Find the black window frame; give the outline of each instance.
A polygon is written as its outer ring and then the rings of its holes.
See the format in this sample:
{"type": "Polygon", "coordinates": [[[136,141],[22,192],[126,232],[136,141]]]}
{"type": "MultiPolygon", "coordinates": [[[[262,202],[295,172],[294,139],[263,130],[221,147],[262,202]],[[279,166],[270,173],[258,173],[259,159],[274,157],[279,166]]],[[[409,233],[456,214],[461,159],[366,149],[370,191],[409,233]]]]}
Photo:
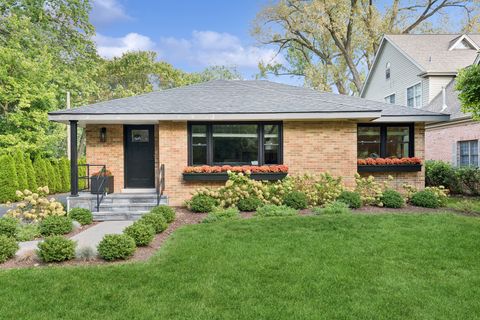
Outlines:
{"type": "Polygon", "coordinates": [[[473,140],[461,140],[457,141],[457,163],[459,167],[478,167],[480,163],[479,154],[479,140],[475,139],[471,139],[473,140]],[[469,163],[466,165],[462,164],[462,156],[461,149],[462,151],[461,145],[466,143],[467,145],[468,143],[468,155],[469,163]],[[475,142],[476,144],[477,142],[477,155],[476,153],[477,158],[477,162],[476,164],[472,164],[472,159],[471,161],[472,156],[471,149],[471,144],[475,142]]]}
{"type": "MultiPolygon", "coordinates": [[[[227,164],[217,163],[213,162],[213,131],[212,129],[213,125],[220,125],[248,124],[257,125],[258,153],[258,166],[269,165],[283,165],[283,122],[279,121],[216,121],[200,122],[190,121],[187,123],[188,129],[188,166],[200,166],[204,165],[213,166],[218,166],[227,165],[227,164]],[[265,164],[264,153],[265,147],[264,126],[267,125],[278,125],[279,131],[279,139],[278,146],[279,158],[277,164],[265,164]],[[207,164],[193,164],[193,159],[192,126],[194,125],[206,125],[206,142],[207,164]]],[[[240,163],[236,164],[228,164],[229,165],[246,165],[240,163]]]]}
{"type": "MultiPolygon", "coordinates": [[[[359,123],[357,126],[357,149],[358,147],[358,128],[363,127],[376,127],[380,128],[380,158],[387,158],[387,127],[409,127],[409,148],[408,153],[409,153],[408,157],[415,157],[415,140],[414,123],[383,123],[379,124],[367,123],[359,123]]],[[[358,157],[358,151],[357,153],[357,159],[358,157]]]]}

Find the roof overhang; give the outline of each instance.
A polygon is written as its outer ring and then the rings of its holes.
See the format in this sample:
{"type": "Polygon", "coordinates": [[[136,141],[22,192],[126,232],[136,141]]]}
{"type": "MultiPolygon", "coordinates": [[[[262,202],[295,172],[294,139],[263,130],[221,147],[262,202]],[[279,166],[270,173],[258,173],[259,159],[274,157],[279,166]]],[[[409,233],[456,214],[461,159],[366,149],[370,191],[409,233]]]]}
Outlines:
{"type": "Polygon", "coordinates": [[[449,121],[450,117],[450,115],[419,115],[405,116],[401,115],[403,116],[383,116],[377,119],[373,120],[373,122],[438,122],[449,121]]]}
{"type": "Polygon", "coordinates": [[[448,76],[455,77],[457,74],[458,73],[454,71],[452,72],[431,72],[425,71],[427,72],[423,72],[417,75],[420,77],[424,77],[423,78],[431,76],[448,76]]]}

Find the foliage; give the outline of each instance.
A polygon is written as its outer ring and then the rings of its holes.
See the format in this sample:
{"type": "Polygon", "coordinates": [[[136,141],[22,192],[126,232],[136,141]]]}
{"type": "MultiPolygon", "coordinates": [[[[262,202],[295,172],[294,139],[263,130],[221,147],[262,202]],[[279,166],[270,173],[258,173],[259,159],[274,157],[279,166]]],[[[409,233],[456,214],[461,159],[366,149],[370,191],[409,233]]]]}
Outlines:
{"type": "Polygon", "coordinates": [[[241,211],[251,212],[256,211],[258,207],[259,207],[264,204],[261,200],[256,197],[252,196],[249,197],[240,199],[237,204],[238,209],[241,211]]]}
{"type": "MultiPolygon", "coordinates": [[[[341,177],[336,178],[327,172],[325,173],[321,173],[317,175],[311,175],[307,174],[300,176],[294,176],[289,178],[291,185],[289,189],[304,192],[307,197],[307,201],[309,205],[314,206],[324,205],[336,200],[343,190],[344,186],[341,177]]],[[[287,185],[290,182],[286,181],[287,185]]]]}
{"type": "Polygon", "coordinates": [[[27,177],[28,187],[24,188],[26,189],[33,190],[37,190],[38,186],[35,172],[32,161],[29,155],[27,155],[25,159],[25,165],[27,177]]]}
{"type": "Polygon", "coordinates": [[[121,259],[127,259],[132,256],[136,249],[135,240],[131,237],[127,235],[123,234],[106,234],[97,247],[100,258],[101,257],[104,259],[109,261],[121,259]]]}
{"type": "Polygon", "coordinates": [[[0,203],[11,201],[16,199],[16,195],[15,193],[18,188],[17,174],[16,172],[15,163],[13,159],[10,155],[1,155],[0,158],[0,203]]]}
{"type": "MultiPolygon", "coordinates": [[[[375,205],[382,206],[381,198],[382,196],[383,190],[387,189],[388,185],[387,180],[382,183],[378,183],[373,176],[366,177],[362,177],[357,173],[355,176],[355,181],[356,185],[354,191],[360,195],[362,203],[365,205],[375,205]]],[[[393,177],[389,176],[388,179],[389,181],[393,180],[393,177]]]]}
{"type": "Polygon", "coordinates": [[[19,248],[18,244],[14,238],[6,236],[7,235],[0,234],[0,263],[2,263],[13,257],[19,248]]]}
{"type": "Polygon", "coordinates": [[[64,157],[59,160],[59,168],[60,172],[61,182],[62,191],[67,193],[70,189],[70,161],[66,158],[64,157]]]}
{"type": "Polygon", "coordinates": [[[13,153],[13,157],[15,164],[17,176],[18,185],[18,189],[20,190],[24,190],[29,188],[27,177],[27,173],[25,163],[25,158],[23,153],[19,150],[18,150],[13,153]]]}
{"type": "Polygon", "coordinates": [[[325,205],[325,207],[315,207],[312,211],[316,214],[331,214],[335,215],[346,214],[351,213],[351,211],[346,203],[345,203],[341,201],[335,201],[325,205]]]}
{"type": "Polygon", "coordinates": [[[411,200],[410,200],[413,205],[423,207],[432,208],[436,208],[441,207],[441,203],[439,199],[435,193],[431,191],[427,190],[422,190],[424,191],[419,191],[412,196],[411,200]]]}
{"type": "Polygon", "coordinates": [[[450,208],[452,208],[459,211],[470,213],[478,213],[480,212],[479,208],[479,204],[473,201],[465,199],[463,199],[463,200],[452,203],[447,206],[450,208]]]}
{"type": "Polygon", "coordinates": [[[136,246],[147,246],[152,242],[155,235],[155,230],[152,225],[141,221],[138,221],[124,229],[124,233],[134,239],[136,246]]]}
{"type": "Polygon", "coordinates": [[[76,243],[72,240],[68,239],[63,236],[59,235],[53,235],[46,238],[38,244],[38,254],[41,259],[45,262],[59,262],[73,259],[75,256],[75,249],[76,243]]]}
{"type": "Polygon", "coordinates": [[[430,160],[425,162],[425,180],[427,186],[439,186],[441,185],[452,190],[452,186],[456,184],[455,179],[455,170],[448,162],[430,160]]]}
{"type": "Polygon", "coordinates": [[[374,158],[358,159],[357,162],[358,165],[410,165],[421,164],[422,162],[420,158],[416,157],[405,157],[401,158],[374,158]]]}
{"type": "Polygon", "coordinates": [[[168,228],[168,224],[165,218],[161,215],[154,213],[148,213],[143,215],[139,221],[141,221],[141,222],[149,225],[152,226],[156,234],[160,233],[167,229],[168,228]]]}
{"type": "Polygon", "coordinates": [[[17,225],[16,233],[16,237],[17,241],[30,241],[39,238],[41,235],[40,228],[38,223],[21,223],[17,225]]]}
{"type": "Polygon", "coordinates": [[[455,90],[459,91],[458,97],[461,103],[461,108],[464,113],[471,113],[474,119],[480,120],[480,65],[474,64],[470,66],[461,70],[458,74],[456,78],[455,90]]]}
{"type": "MultiPolygon", "coordinates": [[[[78,166],[78,173],[79,177],[82,176],[86,176],[87,174],[87,170],[86,166],[82,166],[82,164],[86,164],[86,158],[84,157],[82,157],[78,159],[79,168],[78,166]]],[[[85,189],[87,185],[87,181],[84,179],[79,179],[78,182],[79,191],[85,189]]]]}
{"type": "Polygon", "coordinates": [[[468,195],[480,195],[480,168],[476,167],[459,167],[455,169],[455,175],[457,184],[457,188],[452,188],[454,192],[461,193],[468,195]]]}
{"type": "Polygon", "coordinates": [[[307,208],[307,198],[305,194],[305,193],[298,191],[292,191],[285,195],[285,196],[283,200],[283,204],[289,207],[299,210],[307,208]]]}
{"type": "Polygon", "coordinates": [[[97,254],[94,248],[93,248],[89,246],[85,246],[76,250],[76,258],[80,260],[87,261],[94,260],[97,254]]]}
{"type": "Polygon", "coordinates": [[[359,193],[350,191],[342,191],[342,192],[336,200],[344,203],[347,204],[349,208],[356,209],[360,208],[362,205],[362,200],[359,193]]]}
{"type": "Polygon", "coordinates": [[[363,86],[366,71],[371,68],[383,34],[402,34],[445,31],[440,29],[453,25],[453,23],[444,22],[439,24],[439,28],[432,28],[430,23],[434,18],[458,17],[462,12],[466,17],[462,26],[471,30],[478,18],[477,2],[456,0],[436,1],[421,0],[412,4],[410,1],[396,1],[386,6],[370,1],[330,1],[316,0],[310,1],[287,0],[274,2],[262,8],[255,19],[251,33],[263,45],[276,48],[283,59],[274,58],[260,63],[260,76],[265,77],[270,74],[304,77],[306,85],[324,91],[335,91],[341,94],[359,94],[363,86]],[[455,8],[461,8],[461,12],[456,11],[455,8]]]}
{"type": "Polygon", "coordinates": [[[82,225],[88,225],[92,223],[93,221],[93,216],[92,212],[88,209],[82,208],[73,208],[68,212],[68,216],[73,220],[78,222],[82,225]]]}
{"type": "Polygon", "coordinates": [[[174,221],[175,219],[175,210],[171,207],[164,205],[160,205],[151,209],[150,213],[158,214],[163,216],[167,223],[170,223],[174,221]]]}
{"type": "Polygon", "coordinates": [[[8,211],[6,215],[12,217],[27,221],[32,221],[34,222],[39,221],[49,216],[61,216],[66,215],[62,204],[53,198],[47,199],[49,191],[48,187],[44,187],[38,188],[37,194],[27,190],[22,191],[17,191],[17,197],[21,199],[20,203],[15,208],[8,211]]]}
{"type": "Polygon", "coordinates": [[[211,166],[206,165],[202,166],[188,166],[183,169],[183,173],[215,173],[228,172],[248,174],[255,173],[288,173],[288,166],[284,165],[280,165],[248,166],[247,165],[241,166],[232,166],[228,165],[218,166],[211,166]]]}
{"type": "Polygon", "coordinates": [[[202,222],[205,223],[209,223],[221,221],[239,219],[240,217],[239,211],[236,207],[233,207],[229,208],[217,208],[210,212],[207,216],[202,222]]]}
{"type": "Polygon", "coordinates": [[[423,190],[428,191],[434,193],[437,198],[439,202],[441,207],[447,206],[446,205],[448,201],[449,190],[444,188],[445,187],[441,186],[439,187],[425,187],[425,189],[423,190]]]}
{"type": "Polygon", "coordinates": [[[265,217],[287,216],[291,216],[298,215],[298,211],[297,210],[287,206],[283,205],[276,205],[268,204],[258,208],[254,216],[265,217]]]}
{"type": "Polygon", "coordinates": [[[54,173],[55,193],[65,192],[62,187],[62,179],[60,169],[60,164],[58,160],[56,159],[52,159],[51,161],[54,173]]]}
{"type": "Polygon", "coordinates": [[[33,165],[36,176],[36,183],[40,186],[49,186],[49,173],[47,170],[47,165],[46,160],[42,158],[38,155],[34,160],[33,165]]]}
{"type": "Polygon", "coordinates": [[[72,221],[68,216],[63,216],[51,215],[43,219],[40,223],[40,230],[41,234],[45,236],[66,234],[72,231],[73,227],[72,221]]]}
{"type": "Polygon", "coordinates": [[[58,183],[57,178],[55,174],[55,171],[52,164],[48,159],[44,159],[47,175],[47,185],[48,185],[51,192],[54,193],[58,192],[57,187],[58,187],[58,183]]]}
{"type": "Polygon", "coordinates": [[[188,201],[188,207],[191,211],[201,213],[211,212],[216,205],[216,201],[213,197],[206,194],[203,194],[199,193],[192,196],[192,197],[190,201],[188,201]]]}
{"type": "Polygon", "coordinates": [[[404,206],[405,202],[405,201],[400,193],[395,190],[391,189],[384,190],[381,199],[381,201],[385,207],[392,208],[400,208],[404,206]]]}
{"type": "Polygon", "coordinates": [[[4,217],[0,218],[0,235],[4,235],[10,237],[15,237],[18,223],[19,223],[18,220],[10,217],[4,217]]]}

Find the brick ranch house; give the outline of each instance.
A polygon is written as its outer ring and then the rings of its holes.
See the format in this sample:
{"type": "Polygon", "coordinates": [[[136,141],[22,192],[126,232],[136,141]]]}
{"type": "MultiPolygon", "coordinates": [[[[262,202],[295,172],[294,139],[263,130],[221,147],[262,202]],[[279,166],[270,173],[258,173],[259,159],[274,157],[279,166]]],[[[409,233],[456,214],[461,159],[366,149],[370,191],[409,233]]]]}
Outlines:
{"type": "Polygon", "coordinates": [[[336,176],[341,176],[347,186],[353,186],[355,172],[384,179],[389,175],[395,176],[394,186],[399,187],[406,182],[420,188],[424,187],[424,169],[420,165],[357,166],[357,159],[371,157],[396,158],[413,157],[424,158],[424,127],[427,122],[449,120],[444,114],[367,100],[362,98],[315,91],[310,89],[265,81],[217,80],[210,82],[148,93],[142,95],[103,102],[68,110],[62,110],[49,113],[50,120],[70,125],[72,136],[72,192],[69,202],[71,206],[80,205],[75,200],[78,195],[76,136],[77,126],[86,128],[86,163],[93,165],[105,165],[114,177],[114,194],[105,197],[113,197],[117,194],[156,193],[163,173],[165,184],[164,194],[170,205],[181,206],[198,187],[220,185],[223,181],[211,181],[209,174],[199,175],[194,179],[183,174],[185,166],[216,165],[287,165],[289,174],[329,172],[336,176]]]}

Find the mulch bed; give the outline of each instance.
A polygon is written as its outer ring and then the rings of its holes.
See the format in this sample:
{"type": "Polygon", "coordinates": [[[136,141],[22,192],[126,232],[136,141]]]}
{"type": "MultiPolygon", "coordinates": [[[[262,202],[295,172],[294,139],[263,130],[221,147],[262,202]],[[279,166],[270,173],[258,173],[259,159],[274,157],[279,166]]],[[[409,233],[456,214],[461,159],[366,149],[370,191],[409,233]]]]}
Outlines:
{"type": "MultiPolygon", "coordinates": [[[[95,258],[87,261],[77,259],[58,263],[44,263],[38,259],[34,252],[21,258],[16,257],[0,265],[0,269],[22,268],[35,267],[62,266],[80,266],[130,263],[140,261],[146,261],[160,248],[168,237],[178,228],[184,225],[195,224],[200,223],[206,216],[206,214],[193,213],[185,208],[176,207],[176,218],[165,231],[157,235],[149,246],[137,248],[134,254],[129,260],[123,261],[122,260],[109,262],[99,258],[95,258]]],[[[450,211],[462,215],[480,217],[480,214],[463,212],[447,208],[433,209],[418,207],[408,205],[400,209],[384,208],[371,206],[367,206],[351,211],[355,214],[376,214],[393,213],[397,214],[414,213],[436,213],[450,211]]],[[[242,218],[248,219],[253,217],[253,212],[241,212],[242,218]]],[[[87,226],[68,235],[71,236],[87,229],[88,228],[100,222],[95,222],[94,224],[87,226]]],[[[309,209],[299,211],[299,215],[311,215],[314,213],[309,209]]]]}

